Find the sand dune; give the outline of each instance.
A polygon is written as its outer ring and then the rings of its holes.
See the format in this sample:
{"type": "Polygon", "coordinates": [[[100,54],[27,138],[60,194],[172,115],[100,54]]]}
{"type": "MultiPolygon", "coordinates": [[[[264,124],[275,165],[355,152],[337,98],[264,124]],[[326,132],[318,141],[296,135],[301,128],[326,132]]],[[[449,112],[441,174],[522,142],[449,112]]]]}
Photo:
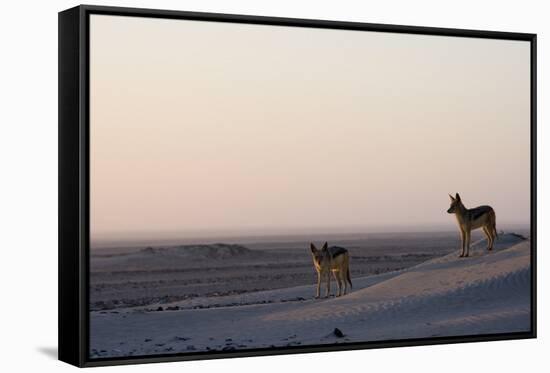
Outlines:
{"type": "Polygon", "coordinates": [[[424,305],[447,305],[466,301],[469,294],[478,297],[480,302],[495,296],[500,291],[513,292],[523,294],[522,290],[529,282],[530,271],[529,242],[524,242],[504,251],[498,251],[504,246],[520,240],[512,236],[508,236],[502,239],[494,252],[486,252],[482,247],[485,241],[480,241],[474,248],[472,257],[467,259],[458,258],[454,253],[419,265],[404,271],[397,276],[352,293],[345,297],[327,300],[321,305],[317,304],[284,313],[269,314],[266,319],[319,320],[325,318],[337,318],[357,314],[396,311],[400,312],[408,308],[418,308],[424,305]]]}
{"type": "Polygon", "coordinates": [[[92,356],[112,356],[212,350],[224,350],[279,346],[288,346],[460,335],[525,331],[530,330],[530,241],[509,234],[501,236],[492,252],[485,251],[485,241],[474,243],[471,258],[458,258],[458,252],[434,259],[404,270],[354,279],[355,291],[343,297],[313,300],[314,287],[310,285],[227,297],[205,309],[185,309],[186,303],[178,303],[183,308],[174,311],[152,312],[133,309],[116,313],[92,313],[92,356]],[[345,335],[339,338],[331,333],[336,327],[345,335]]]}
{"type": "MultiPolygon", "coordinates": [[[[312,266],[308,237],[293,237],[294,241],[287,241],[290,237],[280,237],[280,243],[271,240],[241,244],[219,244],[125,247],[104,248],[92,252],[90,264],[90,307],[93,312],[138,307],[181,307],[185,308],[202,307],[213,307],[283,300],[289,300],[287,293],[267,293],[268,290],[298,288],[304,284],[312,284],[315,280],[315,272],[312,266]],[[245,301],[240,296],[250,299],[245,301]]],[[[404,269],[446,254],[456,241],[456,233],[442,233],[435,236],[428,234],[419,234],[414,237],[398,234],[382,237],[350,237],[338,242],[348,248],[352,256],[352,277],[357,278],[404,269]]],[[[295,289],[288,292],[311,294],[295,289]]]]}

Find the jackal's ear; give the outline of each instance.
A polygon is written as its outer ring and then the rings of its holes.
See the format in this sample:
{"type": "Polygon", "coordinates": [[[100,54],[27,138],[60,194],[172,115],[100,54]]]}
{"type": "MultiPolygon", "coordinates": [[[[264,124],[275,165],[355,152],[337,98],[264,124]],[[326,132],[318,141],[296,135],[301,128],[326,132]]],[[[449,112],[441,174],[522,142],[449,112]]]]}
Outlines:
{"type": "Polygon", "coordinates": [[[312,243],[310,243],[310,249],[312,253],[315,253],[317,250],[314,244],[312,243]]]}
{"type": "Polygon", "coordinates": [[[453,201],[454,203],[455,199],[453,196],[449,194],[449,196],[452,202],[453,201]]]}
{"type": "Polygon", "coordinates": [[[460,201],[461,199],[459,194],[457,192],[456,194],[456,199],[460,201]]]}
{"type": "Polygon", "coordinates": [[[327,250],[328,248],[328,244],[329,243],[325,242],[322,248],[322,250],[327,250]]]}

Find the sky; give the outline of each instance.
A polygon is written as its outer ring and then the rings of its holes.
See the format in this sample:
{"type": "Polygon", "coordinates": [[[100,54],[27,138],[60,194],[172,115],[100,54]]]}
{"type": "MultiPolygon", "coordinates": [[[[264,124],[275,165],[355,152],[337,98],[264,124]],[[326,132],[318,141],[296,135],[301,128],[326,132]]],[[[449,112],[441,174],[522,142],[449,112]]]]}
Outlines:
{"type": "Polygon", "coordinates": [[[446,213],[450,202],[447,194],[459,192],[467,208],[489,203],[495,210],[498,224],[530,224],[530,49],[529,42],[451,37],[127,17],[92,15],[90,27],[90,194],[92,239],[208,235],[226,232],[249,234],[345,231],[407,230],[457,226],[454,217],[446,213]]]}

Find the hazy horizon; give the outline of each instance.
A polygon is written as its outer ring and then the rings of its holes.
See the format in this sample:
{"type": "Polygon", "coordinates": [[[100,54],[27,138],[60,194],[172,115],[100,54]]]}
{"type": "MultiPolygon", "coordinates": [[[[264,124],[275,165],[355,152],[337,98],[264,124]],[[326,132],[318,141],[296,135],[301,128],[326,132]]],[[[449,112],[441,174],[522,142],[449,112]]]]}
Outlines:
{"type": "MultiPolygon", "coordinates": [[[[320,227],[307,230],[285,229],[262,229],[243,231],[236,231],[228,230],[215,232],[211,231],[177,232],[157,232],[150,234],[139,232],[124,232],[114,235],[95,235],[91,243],[91,249],[135,247],[152,246],[225,243],[226,244],[245,244],[265,242],[282,242],[307,241],[320,244],[326,240],[333,244],[341,244],[345,241],[361,238],[366,240],[370,237],[389,236],[402,236],[422,234],[452,234],[459,238],[459,234],[455,223],[454,225],[403,227],[374,227],[370,228],[350,227],[343,229],[320,227]]],[[[527,223],[510,224],[505,223],[499,225],[497,230],[512,233],[527,234],[531,226],[527,223]]],[[[481,230],[474,233],[481,235],[481,230]]]]}
{"type": "Polygon", "coordinates": [[[530,43],[515,41],[239,24],[95,15],[90,18],[90,196],[92,241],[107,237],[157,236],[170,231],[186,236],[196,232],[318,232],[334,230],[431,227],[456,230],[455,217],[446,213],[449,203],[448,193],[460,193],[467,208],[485,204],[494,206],[499,226],[530,224],[530,43]]]}

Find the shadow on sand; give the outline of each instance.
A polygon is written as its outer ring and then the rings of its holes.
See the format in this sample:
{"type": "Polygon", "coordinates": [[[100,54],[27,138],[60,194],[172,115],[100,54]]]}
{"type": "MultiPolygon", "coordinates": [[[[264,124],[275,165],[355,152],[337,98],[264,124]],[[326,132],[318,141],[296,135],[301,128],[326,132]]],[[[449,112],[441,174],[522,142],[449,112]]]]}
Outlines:
{"type": "Polygon", "coordinates": [[[58,358],[58,350],[57,346],[53,347],[38,347],[37,350],[44,355],[45,355],[50,358],[57,360],[58,358]]]}

